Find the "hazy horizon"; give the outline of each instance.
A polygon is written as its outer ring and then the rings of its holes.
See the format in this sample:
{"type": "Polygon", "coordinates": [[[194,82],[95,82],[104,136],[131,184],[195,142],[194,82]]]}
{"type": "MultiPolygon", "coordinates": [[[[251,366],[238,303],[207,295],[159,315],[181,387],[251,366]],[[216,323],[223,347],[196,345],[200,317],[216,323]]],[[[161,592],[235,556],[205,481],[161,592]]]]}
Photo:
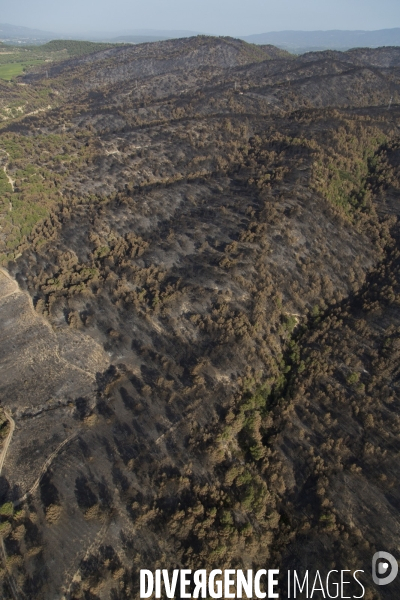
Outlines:
{"type": "Polygon", "coordinates": [[[57,5],[50,0],[39,0],[33,5],[30,0],[16,0],[13,4],[0,0],[1,22],[57,33],[87,33],[116,32],[135,30],[180,30],[220,35],[244,36],[267,32],[287,31],[374,30],[395,28],[400,26],[400,3],[396,0],[344,0],[323,3],[316,0],[304,0],[301,4],[296,0],[282,0],[279,5],[269,0],[249,0],[245,3],[241,0],[194,0],[189,4],[181,0],[149,0],[145,3],[127,0],[99,0],[95,3],[91,0],[72,0],[67,4],[57,5]]]}

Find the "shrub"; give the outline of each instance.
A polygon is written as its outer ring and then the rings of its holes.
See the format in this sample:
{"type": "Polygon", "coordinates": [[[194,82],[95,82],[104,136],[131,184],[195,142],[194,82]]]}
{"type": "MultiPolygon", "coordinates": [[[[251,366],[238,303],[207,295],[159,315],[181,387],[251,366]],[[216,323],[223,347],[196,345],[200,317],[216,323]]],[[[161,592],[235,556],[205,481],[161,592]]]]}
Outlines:
{"type": "Polygon", "coordinates": [[[360,374],[355,372],[353,372],[349,374],[346,379],[349,384],[354,384],[358,382],[360,377],[360,374]]]}
{"type": "Polygon", "coordinates": [[[14,508],[12,502],[7,502],[0,507],[0,515],[8,517],[13,516],[14,510],[14,508]]]}

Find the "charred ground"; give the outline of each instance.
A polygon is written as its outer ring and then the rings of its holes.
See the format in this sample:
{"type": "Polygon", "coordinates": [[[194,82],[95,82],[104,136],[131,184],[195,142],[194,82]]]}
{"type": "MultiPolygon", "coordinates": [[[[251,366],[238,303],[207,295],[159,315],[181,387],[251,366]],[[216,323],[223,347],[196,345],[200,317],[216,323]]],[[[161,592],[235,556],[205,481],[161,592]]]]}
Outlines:
{"type": "MultiPolygon", "coordinates": [[[[136,598],[139,568],[264,568],[267,563],[290,568],[368,568],[374,550],[398,551],[399,517],[398,473],[399,397],[398,381],[399,325],[399,48],[314,53],[295,58],[270,47],[256,47],[233,39],[201,37],[106,50],[63,62],[4,87],[3,106],[15,101],[19,86],[40,113],[7,118],[0,132],[2,208],[0,237],[4,263],[20,286],[11,296],[6,281],[0,308],[8,332],[1,344],[1,359],[8,375],[1,384],[2,405],[17,424],[1,475],[4,598],[136,598]]],[[[396,584],[382,593],[374,589],[366,573],[367,598],[398,598],[396,584]]],[[[5,440],[10,427],[4,418],[0,433],[5,440]]]]}

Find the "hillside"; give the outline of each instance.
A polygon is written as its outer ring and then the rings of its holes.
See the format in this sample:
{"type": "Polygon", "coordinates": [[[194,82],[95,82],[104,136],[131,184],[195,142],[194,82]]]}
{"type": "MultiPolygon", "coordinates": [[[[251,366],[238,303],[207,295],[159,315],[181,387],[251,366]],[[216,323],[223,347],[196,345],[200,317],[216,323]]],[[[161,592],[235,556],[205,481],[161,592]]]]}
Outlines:
{"type": "Polygon", "coordinates": [[[347,52],[315,52],[296,57],[270,46],[254,46],[234,38],[197,37],[105,49],[37,67],[14,82],[1,84],[0,171],[0,318],[3,334],[0,340],[0,514],[2,599],[128,600],[139,597],[139,569],[260,569],[268,566],[302,570],[361,569],[367,600],[398,600],[400,580],[380,589],[371,582],[371,556],[382,548],[398,556],[399,520],[399,374],[400,52],[398,48],[359,49],[347,52]]]}
{"type": "MultiPolygon", "coordinates": [[[[99,43],[77,40],[62,40],[54,39],[44,44],[34,45],[18,45],[4,44],[0,45],[0,80],[13,81],[20,75],[30,71],[41,65],[47,70],[50,64],[59,62],[72,57],[90,54],[117,46],[117,44],[105,43],[99,43]]],[[[7,97],[1,99],[5,101],[7,97]]]]}

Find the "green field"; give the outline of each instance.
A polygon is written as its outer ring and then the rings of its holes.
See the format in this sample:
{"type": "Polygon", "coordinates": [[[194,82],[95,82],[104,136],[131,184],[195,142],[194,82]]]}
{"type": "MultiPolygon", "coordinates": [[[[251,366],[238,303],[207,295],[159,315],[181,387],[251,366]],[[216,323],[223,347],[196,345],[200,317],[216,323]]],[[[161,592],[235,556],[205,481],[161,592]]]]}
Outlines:
{"type": "Polygon", "coordinates": [[[22,74],[28,67],[39,64],[40,64],[44,61],[38,60],[37,61],[19,62],[11,62],[3,64],[0,64],[0,79],[6,80],[10,81],[17,76],[22,74]]]}
{"type": "Polygon", "coordinates": [[[0,78],[6,80],[11,80],[15,77],[23,73],[23,71],[26,65],[23,63],[10,63],[8,64],[0,65],[0,78]]]}

